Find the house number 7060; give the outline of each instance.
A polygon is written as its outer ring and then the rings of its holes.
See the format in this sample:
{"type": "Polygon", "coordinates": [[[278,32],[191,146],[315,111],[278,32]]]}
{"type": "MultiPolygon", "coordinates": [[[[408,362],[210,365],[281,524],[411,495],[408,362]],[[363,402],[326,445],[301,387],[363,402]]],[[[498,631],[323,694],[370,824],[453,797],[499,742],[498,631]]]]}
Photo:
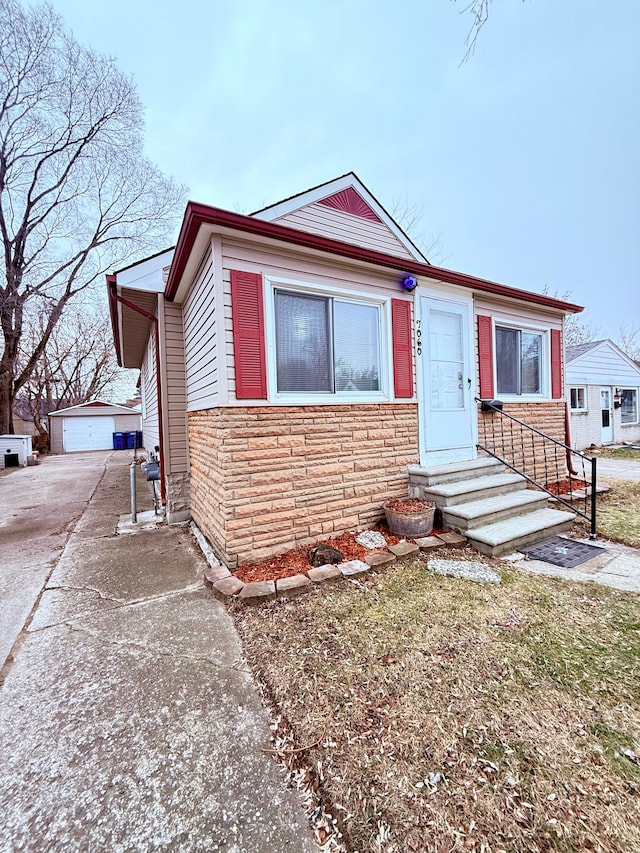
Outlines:
{"type": "Polygon", "coordinates": [[[417,319],[416,322],[416,339],[417,355],[422,355],[422,339],[421,320],[417,319]]]}

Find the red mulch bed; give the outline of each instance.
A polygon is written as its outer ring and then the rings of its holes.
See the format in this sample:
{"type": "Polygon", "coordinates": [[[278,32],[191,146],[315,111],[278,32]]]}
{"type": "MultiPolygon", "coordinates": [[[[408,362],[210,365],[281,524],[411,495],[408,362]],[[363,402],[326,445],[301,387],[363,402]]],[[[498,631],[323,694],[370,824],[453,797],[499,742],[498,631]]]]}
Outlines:
{"type": "Polygon", "coordinates": [[[565,495],[583,488],[588,485],[585,480],[571,477],[571,479],[567,478],[551,483],[546,484],[549,491],[556,495],[565,495]]]}
{"type": "MultiPolygon", "coordinates": [[[[363,560],[366,555],[375,551],[384,551],[384,548],[368,550],[354,540],[359,533],[348,532],[335,537],[291,550],[261,563],[239,567],[233,575],[246,583],[268,580],[276,580],[304,573],[310,568],[309,553],[316,545],[327,544],[338,549],[343,554],[346,560],[363,560]]],[[[385,537],[387,546],[397,544],[402,538],[391,533],[386,525],[382,523],[377,525],[374,529],[385,537]]],[[[434,533],[443,532],[434,530],[434,533]]]]}

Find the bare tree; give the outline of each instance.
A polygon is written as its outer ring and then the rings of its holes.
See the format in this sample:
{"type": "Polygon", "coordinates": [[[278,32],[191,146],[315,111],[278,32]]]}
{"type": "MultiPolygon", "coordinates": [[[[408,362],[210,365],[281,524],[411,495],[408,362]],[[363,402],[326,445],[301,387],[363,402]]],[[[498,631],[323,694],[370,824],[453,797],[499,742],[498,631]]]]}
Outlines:
{"type": "MultiPolygon", "coordinates": [[[[476,48],[479,34],[489,17],[489,13],[492,0],[467,0],[460,11],[461,14],[466,14],[470,16],[472,21],[469,31],[465,40],[466,52],[460,64],[464,64],[474,53],[476,48]]],[[[458,0],[451,0],[455,3],[458,0]]]]}
{"type": "MultiPolygon", "coordinates": [[[[101,397],[121,372],[116,361],[112,342],[110,325],[106,312],[84,305],[80,307],[68,308],[54,328],[28,378],[19,391],[18,399],[32,417],[39,436],[46,440],[48,434],[45,418],[46,413],[86,402],[101,397]]],[[[46,312],[41,312],[32,320],[27,322],[21,343],[26,355],[18,361],[19,368],[42,338],[44,329],[48,320],[46,312]]]]}
{"type": "Polygon", "coordinates": [[[185,193],[144,157],[142,109],[133,83],[116,69],[113,60],[78,45],[48,4],[25,9],[15,0],[0,0],[0,229],[5,274],[0,278],[0,320],[4,346],[0,360],[0,434],[12,431],[12,403],[38,363],[69,300],[101,279],[105,271],[166,243],[185,193]],[[42,320],[38,339],[33,338],[18,367],[27,306],[37,302],[37,314],[42,320]]]}
{"type": "Polygon", "coordinates": [[[635,361],[640,361],[640,326],[624,324],[618,328],[618,332],[614,340],[623,352],[635,361]]]}
{"type": "Polygon", "coordinates": [[[424,207],[411,202],[406,198],[392,198],[391,211],[392,217],[427,259],[432,263],[443,263],[447,259],[443,254],[442,234],[428,233],[421,227],[424,216],[424,207]]]}

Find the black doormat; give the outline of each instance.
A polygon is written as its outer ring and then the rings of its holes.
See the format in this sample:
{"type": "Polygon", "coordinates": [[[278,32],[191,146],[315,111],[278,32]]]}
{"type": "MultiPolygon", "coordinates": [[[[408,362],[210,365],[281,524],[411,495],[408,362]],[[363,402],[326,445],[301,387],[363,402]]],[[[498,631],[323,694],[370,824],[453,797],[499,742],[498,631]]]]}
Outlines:
{"type": "Polygon", "coordinates": [[[606,549],[557,536],[542,541],[535,544],[517,549],[521,553],[525,554],[531,559],[535,559],[566,568],[573,568],[603,553],[606,549]]]}

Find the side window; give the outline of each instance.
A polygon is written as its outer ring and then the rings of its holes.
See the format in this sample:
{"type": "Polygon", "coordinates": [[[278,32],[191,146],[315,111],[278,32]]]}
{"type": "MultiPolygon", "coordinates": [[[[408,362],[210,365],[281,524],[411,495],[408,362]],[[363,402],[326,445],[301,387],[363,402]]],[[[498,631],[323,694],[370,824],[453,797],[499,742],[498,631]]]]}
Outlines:
{"type": "Polygon", "coordinates": [[[587,411],[586,398],[586,389],[583,387],[572,387],[570,390],[570,409],[573,411],[587,411]]]}
{"type": "Polygon", "coordinates": [[[621,395],[621,422],[624,424],[634,424],[638,423],[638,410],[637,389],[623,389],[621,395]]]}

